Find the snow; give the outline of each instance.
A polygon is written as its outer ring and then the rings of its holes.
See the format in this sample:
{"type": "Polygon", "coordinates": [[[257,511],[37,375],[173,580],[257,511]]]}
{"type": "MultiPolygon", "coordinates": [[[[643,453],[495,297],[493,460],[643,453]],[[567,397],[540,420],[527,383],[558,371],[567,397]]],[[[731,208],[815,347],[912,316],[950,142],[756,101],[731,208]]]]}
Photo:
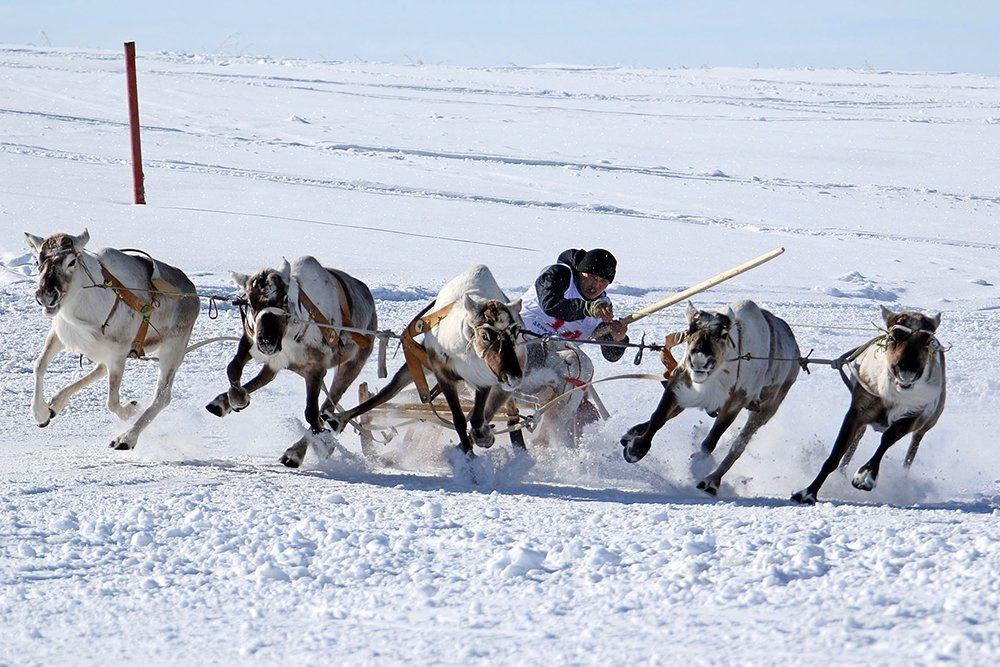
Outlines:
{"type": "MultiPolygon", "coordinates": [[[[118,53],[0,46],[0,309],[1,315],[0,664],[168,664],[787,664],[792,662],[993,665],[1000,659],[1000,451],[991,442],[1000,425],[998,212],[1000,208],[1000,79],[973,75],[829,70],[441,67],[140,53],[139,84],[148,206],[132,206],[123,63],[118,53]],[[130,453],[105,447],[124,428],[105,410],[102,382],[85,389],[43,430],[29,416],[33,367],[49,323],[34,302],[34,264],[21,234],[80,233],[87,226],[94,246],[140,248],[185,270],[203,295],[235,296],[229,270],[247,272],[307,253],[363,279],[376,297],[380,326],[398,333],[450,277],[485,262],[512,298],[566,247],[608,247],[621,261],[611,292],[618,314],[631,312],[781,245],[784,255],[693,298],[704,309],[749,297],[791,323],[803,353],[832,358],[874,336],[880,305],[941,313],[948,363],[948,405],[907,473],[901,466],[907,440],[888,450],[875,491],[855,490],[849,476],[876,448],[869,432],[847,472],[831,475],[814,507],[794,506],[787,498],[814,477],[842,421],[848,395],[834,370],[812,365],[710,499],[693,487],[708,463],[690,457],[712,423],[705,414],[688,411],[666,425],[641,463],[626,464],[617,438],[650,414],[661,392],[656,382],[623,379],[597,385],[611,418],[588,428],[578,447],[512,450],[503,438],[465,467],[454,467],[453,436],[433,425],[406,427],[370,461],[349,430],[326,460],[311,451],[298,472],[276,462],[303,429],[303,382],[289,373],[255,395],[248,409],[219,420],[203,408],[223,388],[233,342],[213,343],[188,354],[171,402],[130,453]]],[[[239,312],[223,300],[214,320],[206,299],[192,340],[239,335],[239,312]]],[[[684,325],[682,303],[632,325],[632,337],[655,341],[684,325]]],[[[125,397],[149,401],[156,366],[129,362],[125,397]]],[[[656,354],[646,353],[639,368],[594,357],[598,377],[663,371],[656,354]]],[[[88,364],[62,353],[45,378],[50,391],[82,375],[88,364]]],[[[372,359],[359,379],[381,387],[372,359]]],[[[403,362],[390,348],[390,372],[403,362]]]]}

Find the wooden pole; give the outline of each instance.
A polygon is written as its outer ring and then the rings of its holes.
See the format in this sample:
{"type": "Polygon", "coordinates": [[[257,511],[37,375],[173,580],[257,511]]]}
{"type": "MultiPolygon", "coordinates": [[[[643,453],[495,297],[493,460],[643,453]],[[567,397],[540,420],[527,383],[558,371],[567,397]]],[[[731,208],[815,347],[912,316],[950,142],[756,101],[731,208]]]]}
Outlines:
{"type": "Polygon", "coordinates": [[[144,181],[142,166],[138,100],[134,42],[124,42],[126,66],[126,71],[128,94],[129,120],[131,143],[134,201],[135,204],[145,204],[144,181]]]}
{"type": "Polygon", "coordinates": [[[784,247],[779,247],[771,251],[691,287],[663,300],[641,309],[621,319],[621,322],[627,325],[700,292],[771,260],[784,252],[784,247]]]}

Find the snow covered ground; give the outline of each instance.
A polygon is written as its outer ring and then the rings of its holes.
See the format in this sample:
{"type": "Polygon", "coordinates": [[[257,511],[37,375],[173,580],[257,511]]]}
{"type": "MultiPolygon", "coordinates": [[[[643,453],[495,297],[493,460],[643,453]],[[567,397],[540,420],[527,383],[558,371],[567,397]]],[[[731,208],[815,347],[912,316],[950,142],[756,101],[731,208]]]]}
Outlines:
{"type": "MultiPolygon", "coordinates": [[[[1000,423],[1000,230],[1000,79],[962,74],[789,70],[632,70],[559,66],[481,69],[245,59],[141,52],[138,68],[148,206],[132,206],[123,64],[120,53],[0,47],[0,447],[0,664],[670,664],[996,664],[1000,656],[1000,452],[993,442],[1000,423]],[[589,428],[578,449],[513,452],[505,442],[479,454],[492,478],[479,486],[454,478],[443,452],[453,438],[437,427],[417,428],[384,446],[393,466],[365,460],[356,434],[345,433],[329,461],[311,454],[298,472],[276,462],[302,429],[302,379],[288,374],[254,396],[250,409],[219,420],[202,407],[222,389],[233,343],[215,343],[192,352],[180,371],[172,402],[131,453],[105,447],[123,428],[104,408],[104,383],[83,390],[48,428],[38,429],[29,415],[33,365],[49,323],[34,302],[35,270],[22,233],[80,232],[87,226],[94,246],[138,247],[186,270],[203,294],[235,295],[228,270],[249,272],[307,252],[366,281],[375,293],[381,326],[399,332],[448,279],[475,263],[486,263],[513,297],[566,247],[607,247],[621,260],[611,294],[624,315],[777,246],[787,248],[780,258],[694,298],[702,308],[750,297],[790,322],[804,351],[831,358],[874,336],[879,305],[942,312],[941,340],[948,345],[948,405],[908,473],[901,469],[906,440],[888,452],[876,490],[856,491],[840,472],[830,477],[815,507],[793,506],[787,497],[811,481],[837,433],[849,396],[832,368],[812,367],[711,498],[694,489],[698,465],[689,458],[712,421],[691,411],[666,425],[643,462],[626,464],[617,437],[652,411],[661,390],[654,381],[611,381],[598,386],[612,417],[589,428]]],[[[239,334],[239,313],[225,303],[213,320],[205,300],[193,340],[239,334]]],[[[683,325],[681,304],[634,325],[631,337],[656,341],[683,325]]],[[[124,384],[127,397],[148,400],[156,367],[131,361],[124,384]]],[[[63,353],[48,371],[50,389],[79,377],[88,363],[63,353]]],[[[595,359],[598,377],[663,370],[653,353],[638,367],[595,359]]],[[[850,471],[870,456],[878,437],[867,434],[850,471]]],[[[360,379],[379,386],[372,360],[360,379]]]]}

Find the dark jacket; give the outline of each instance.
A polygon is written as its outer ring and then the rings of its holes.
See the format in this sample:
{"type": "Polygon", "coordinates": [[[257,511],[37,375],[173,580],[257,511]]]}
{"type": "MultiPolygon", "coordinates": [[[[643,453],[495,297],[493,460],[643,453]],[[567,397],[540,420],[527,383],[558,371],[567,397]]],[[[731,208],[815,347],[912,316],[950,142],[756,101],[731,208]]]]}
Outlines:
{"type": "MultiPolygon", "coordinates": [[[[575,267],[580,258],[587,252],[582,249],[567,249],[560,254],[556,263],[545,268],[535,282],[535,288],[541,309],[548,315],[570,322],[581,320],[587,316],[584,310],[587,302],[583,299],[567,299],[564,295],[573,283],[579,285],[579,275],[575,267]]],[[[624,354],[626,348],[612,345],[601,345],[601,351],[605,359],[612,362],[618,361],[624,354]]],[[[610,331],[600,335],[600,326],[594,336],[595,340],[611,340],[610,331]]],[[[605,292],[596,298],[610,301],[605,292]]],[[[627,335],[623,342],[628,342],[627,335]]]]}

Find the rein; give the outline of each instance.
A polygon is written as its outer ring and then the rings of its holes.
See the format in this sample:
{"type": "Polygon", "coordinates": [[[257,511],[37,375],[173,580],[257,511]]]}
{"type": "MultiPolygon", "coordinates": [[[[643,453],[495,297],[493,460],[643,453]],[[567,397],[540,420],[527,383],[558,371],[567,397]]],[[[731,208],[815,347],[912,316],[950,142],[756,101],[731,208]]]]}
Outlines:
{"type": "Polygon", "coordinates": [[[908,336],[914,333],[926,333],[929,337],[928,345],[936,352],[943,354],[951,348],[942,345],[934,333],[925,329],[915,331],[902,325],[895,325],[864,343],[847,351],[833,359],[812,358],[812,349],[806,356],[796,358],[762,357],[748,353],[740,355],[735,359],[751,361],[795,361],[804,372],[809,373],[808,364],[819,364],[836,368],[842,380],[850,391],[861,381],[853,372],[845,371],[845,366],[850,369],[849,365],[859,357],[869,348],[874,345],[881,348],[885,347],[893,330],[901,330],[908,336]]]}

